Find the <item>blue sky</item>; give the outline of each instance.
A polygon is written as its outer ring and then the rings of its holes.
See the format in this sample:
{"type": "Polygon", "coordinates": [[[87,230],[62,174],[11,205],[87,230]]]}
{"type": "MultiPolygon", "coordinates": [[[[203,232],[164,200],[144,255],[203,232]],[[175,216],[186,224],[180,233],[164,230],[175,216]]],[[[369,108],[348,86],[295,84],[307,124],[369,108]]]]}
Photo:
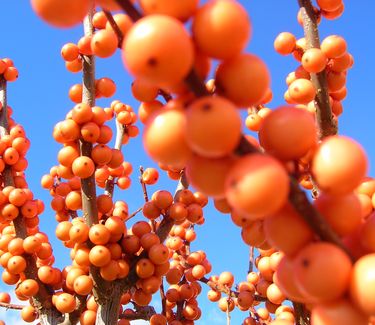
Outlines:
{"type": "MultiPolygon", "coordinates": [[[[61,145],[54,142],[52,136],[53,126],[64,117],[67,111],[73,107],[67,96],[70,85],[80,82],[80,75],[67,72],[60,56],[61,46],[67,42],[77,42],[82,34],[82,28],[58,29],[49,26],[38,19],[32,11],[29,2],[24,0],[2,0],[0,15],[2,26],[0,46],[0,57],[11,57],[20,73],[19,81],[9,84],[8,103],[14,110],[14,118],[24,126],[32,145],[28,155],[29,165],[27,176],[30,188],[34,191],[36,197],[43,199],[47,208],[45,213],[40,217],[42,230],[51,235],[58,267],[69,263],[68,255],[60,243],[53,239],[53,230],[56,224],[53,213],[49,208],[50,196],[40,188],[40,179],[56,162],[56,155],[61,145]]],[[[321,37],[336,34],[344,36],[348,43],[349,51],[354,55],[355,65],[348,75],[348,95],[344,103],[344,113],[339,120],[339,132],[354,138],[364,146],[371,162],[375,157],[375,149],[373,145],[375,112],[372,96],[374,91],[375,77],[374,43],[368,35],[375,30],[375,2],[370,0],[354,1],[345,1],[346,11],[338,21],[328,21],[323,19],[320,29],[321,37]]],[[[286,75],[297,67],[297,62],[291,57],[282,57],[273,51],[273,41],[278,32],[291,31],[298,37],[303,37],[303,31],[296,21],[297,1],[279,1],[271,0],[251,1],[240,0],[249,12],[253,25],[253,36],[248,46],[247,51],[258,55],[264,59],[271,72],[274,98],[269,106],[273,108],[283,104],[283,94],[286,89],[285,80],[286,75]]],[[[240,240],[240,229],[232,224],[228,215],[222,215],[213,210],[211,204],[205,213],[207,223],[198,229],[198,240],[192,245],[192,249],[204,249],[213,265],[213,274],[229,269],[235,273],[237,283],[245,279],[248,262],[248,249],[240,240]]],[[[130,90],[131,78],[124,69],[118,52],[112,59],[97,59],[97,77],[110,77],[117,83],[118,89],[115,99],[119,99],[132,106],[137,110],[139,104],[131,96],[130,90]]],[[[129,145],[124,148],[125,160],[132,162],[136,172],[139,165],[156,167],[155,163],[149,160],[142,151],[141,139],[132,139],[129,145]]],[[[225,316],[201,294],[200,305],[205,312],[198,324],[221,323],[225,322],[225,316]]],[[[138,173],[134,172],[132,177],[134,183],[131,190],[123,191],[118,197],[127,201],[132,212],[142,204],[141,190],[137,182],[138,173]]],[[[160,183],[157,187],[149,187],[150,192],[160,188],[173,190],[176,184],[163,177],[160,183]]],[[[10,311],[0,313],[3,319],[15,323],[18,315],[10,311]]],[[[239,324],[245,315],[236,311],[232,317],[233,324],[239,324]]],[[[110,100],[99,100],[97,104],[104,106],[109,105],[110,100]]],[[[0,284],[0,290],[10,290],[0,284]]]]}

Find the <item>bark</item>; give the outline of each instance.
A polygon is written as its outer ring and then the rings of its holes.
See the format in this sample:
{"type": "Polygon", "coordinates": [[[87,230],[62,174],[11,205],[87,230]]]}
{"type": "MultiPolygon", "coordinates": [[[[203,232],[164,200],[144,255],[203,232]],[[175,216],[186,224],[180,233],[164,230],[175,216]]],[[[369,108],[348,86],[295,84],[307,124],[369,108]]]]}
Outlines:
{"type": "MultiPolygon", "coordinates": [[[[337,125],[333,118],[330,103],[326,73],[326,70],[319,73],[310,73],[311,80],[316,90],[315,105],[317,109],[316,114],[316,118],[319,129],[319,136],[321,140],[324,137],[337,134],[337,125]]],[[[307,49],[314,48],[320,48],[320,40],[317,21],[317,17],[311,2],[311,0],[298,0],[302,16],[304,32],[307,44],[307,49]]]]}

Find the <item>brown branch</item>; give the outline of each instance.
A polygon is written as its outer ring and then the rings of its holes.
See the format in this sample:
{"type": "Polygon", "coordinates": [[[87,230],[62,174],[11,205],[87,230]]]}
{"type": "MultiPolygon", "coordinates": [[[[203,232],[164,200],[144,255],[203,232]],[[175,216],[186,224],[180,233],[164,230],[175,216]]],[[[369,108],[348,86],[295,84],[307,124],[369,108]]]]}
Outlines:
{"type": "MultiPolygon", "coordinates": [[[[214,290],[225,294],[229,296],[227,297],[237,298],[239,293],[238,291],[232,290],[230,289],[226,286],[215,282],[205,277],[202,278],[197,281],[204,283],[214,290]]],[[[267,300],[266,298],[259,295],[254,295],[254,300],[263,302],[267,300]]]]}
{"type": "MultiPolygon", "coordinates": [[[[319,136],[321,139],[328,136],[337,134],[337,125],[333,119],[328,90],[328,86],[326,74],[326,70],[316,74],[312,73],[310,74],[311,80],[317,91],[315,99],[315,103],[317,108],[316,116],[319,129],[319,136]]],[[[314,48],[320,48],[320,41],[316,14],[312,5],[311,0],[298,0],[303,20],[303,26],[307,45],[307,49],[314,48]]]]}
{"type": "MultiPolygon", "coordinates": [[[[35,258],[33,255],[25,254],[24,256],[27,266],[24,273],[25,273],[26,278],[33,279],[39,284],[39,292],[32,298],[33,306],[37,309],[39,314],[45,319],[53,323],[53,319],[56,322],[61,319],[61,315],[52,305],[52,299],[53,289],[40,281],[37,275],[38,270],[35,258]]],[[[0,75],[0,102],[2,106],[2,110],[0,112],[0,137],[2,137],[9,134],[9,126],[7,104],[6,80],[0,75]]],[[[27,237],[27,228],[23,217],[20,212],[16,219],[13,220],[13,224],[15,229],[15,233],[16,237],[24,239],[27,237]]],[[[12,174],[11,166],[6,166],[3,172],[4,183],[4,187],[9,186],[14,186],[14,180],[12,174]]]]}
{"type": "Polygon", "coordinates": [[[293,301],[292,303],[293,305],[296,323],[298,325],[310,325],[309,316],[309,314],[304,304],[298,303],[293,301]]]}
{"type": "Polygon", "coordinates": [[[136,21],[142,18],[142,14],[137,10],[131,2],[130,0],[116,0],[116,1],[121,8],[128,14],[133,21],[136,21]]]}
{"type": "Polygon", "coordinates": [[[8,309],[17,310],[22,310],[25,306],[26,305],[21,305],[8,303],[0,302],[0,307],[2,307],[8,310],[8,309]]]}
{"type": "Polygon", "coordinates": [[[306,195],[304,191],[300,189],[298,182],[294,178],[290,178],[290,188],[289,201],[291,202],[295,209],[306,222],[314,232],[318,235],[321,240],[329,242],[334,244],[341,248],[350,257],[353,262],[355,261],[354,257],[351,254],[341,241],[340,238],[332,229],[321,214],[314,208],[308,200],[306,195]]]}
{"type": "Polygon", "coordinates": [[[235,150],[235,154],[240,155],[240,156],[252,153],[258,153],[261,151],[255,147],[248,141],[244,135],[242,135],[239,143],[236,149],[235,150]]]}
{"type": "Polygon", "coordinates": [[[255,258],[254,253],[255,249],[254,246],[250,246],[249,259],[249,264],[248,273],[249,273],[253,272],[254,266],[254,256],[255,258]]]}
{"type": "Polygon", "coordinates": [[[124,36],[121,30],[114,19],[110,11],[108,11],[104,9],[102,9],[102,10],[111,26],[115,33],[118,39],[118,47],[121,48],[122,48],[122,44],[123,42],[124,36]]]}
{"type": "Polygon", "coordinates": [[[164,287],[163,281],[160,286],[160,291],[159,289],[160,293],[162,306],[162,313],[165,317],[166,315],[167,310],[166,303],[166,297],[164,287]]]}
{"type": "Polygon", "coordinates": [[[158,94],[163,97],[166,102],[168,102],[174,98],[168,93],[161,89],[159,89],[158,94]]]}
{"type": "MultiPolygon", "coordinates": [[[[82,206],[83,216],[87,225],[91,227],[94,224],[98,224],[98,212],[96,202],[96,191],[95,176],[93,175],[88,178],[81,180],[82,206]]],[[[83,54],[83,87],[82,102],[91,106],[92,108],[95,104],[95,57],[92,55],[88,56],[83,54]]],[[[84,20],[84,30],[85,36],[89,36],[93,35],[94,31],[92,20],[94,10],[93,8],[84,20]]],[[[92,144],[81,139],[80,142],[80,152],[82,156],[91,157],[92,144]]]]}
{"type": "Polygon", "coordinates": [[[143,207],[141,207],[139,208],[131,214],[129,216],[126,220],[127,221],[131,219],[137,215],[137,214],[143,210],[143,207]]]}
{"type": "Polygon", "coordinates": [[[211,95],[208,91],[204,83],[199,77],[194,69],[192,69],[187,76],[186,75],[185,82],[186,84],[195,95],[197,97],[209,96],[211,95]]]}
{"type": "Polygon", "coordinates": [[[230,309],[230,298],[227,298],[227,306],[226,313],[227,325],[230,325],[231,323],[230,309]]]}
{"type": "Polygon", "coordinates": [[[147,189],[147,187],[143,180],[144,169],[141,165],[139,168],[140,174],[139,180],[142,187],[142,189],[145,203],[146,202],[150,201],[149,200],[147,189]]]}
{"type": "MultiPolygon", "coordinates": [[[[114,149],[121,150],[124,136],[125,134],[126,127],[120,123],[119,123],[116,118],[116,139],[114,149]]],[[[106,180],[105,189],[105,194],[111,197],[113,197],[114,187],[115,181],[115,177],[111,176],[110,175],[107,181],[106,180]]]]}

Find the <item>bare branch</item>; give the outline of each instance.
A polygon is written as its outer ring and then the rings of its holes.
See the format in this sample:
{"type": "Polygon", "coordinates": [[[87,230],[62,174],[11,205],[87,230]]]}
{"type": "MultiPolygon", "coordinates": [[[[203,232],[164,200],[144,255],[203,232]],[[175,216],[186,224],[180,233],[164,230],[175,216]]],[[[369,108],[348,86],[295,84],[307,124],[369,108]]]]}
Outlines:
{"type": "Polygon", "coordinates": [[[2,307],[8,310],[8,309],[17,310],[22,310],[25,306],[26,305],[21,305],[8,303],[0,302],[0,307],[2,307]]]}

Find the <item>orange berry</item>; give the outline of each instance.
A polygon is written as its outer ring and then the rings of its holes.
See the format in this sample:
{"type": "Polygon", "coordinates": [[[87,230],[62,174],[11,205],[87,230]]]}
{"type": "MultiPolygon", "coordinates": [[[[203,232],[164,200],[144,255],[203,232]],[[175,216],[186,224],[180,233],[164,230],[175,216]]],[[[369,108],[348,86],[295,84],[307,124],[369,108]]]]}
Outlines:
{"type": "Polygon", "coordinates": [[[337,35],[332,35],[327,37],[322,41],[321,45],[321,49],[327,57],[327,58],[331,59],[335,59],[345,55],[345,54],[347,50],[347,45],[345,39],[337,35]]]}
{"type": "Polygon", "coordinates": [[[189,107],[187,112],[185,129],[186,131],[186,139],[192,150],[204,157],[213,158],[219,158],[231,153],[239,143],[241,134],[241,119],[237,109],[231,102],[224,98],[218,96],[216,97],[203,97],[193,102],[189,107]]]}
{"type": "Polygon", "coordinates": [[[276,52],[282,55],[287,55],[291,54],[294,50],[296,46],[296,37],[292,34],[288,32],[281,32],[275,39],[274,44],[274,48],[276,52]]]}
{"type": "Polygon", "coordinates": [[[154,115],[148,119],[143,136],[143,140],[146,151],[153,159],[164,164],[183,167],[191,153],[191,151],[186,142],[184,128],[180,126],[185,125],[185,114],[182,110],[162,110],[154,113],[154,115]]]}
{"type": "Polygon", "coordinates": [[[150,14],[161,14],[170,16],[178,19],[184,22],[190,18],[195,12],[198,6],[199,0],[186,0],[171,2],[167,0],[140,0],[140,5],[145,14],[149,15],[150,14]]]}
{"type": "Polygon", "coordinates": [[[301,62],[305,70],[311,73],[318,73],[324,70],[326,66],[327,62],[327,58],[325,54],[321,49],[315,48],[311,48],[307,50],[306,50],[302,57],[301,62]]]}
{"type": "Polygon", "coordinates": [[[80,156],[73,161],[72,168],[74,175],[84,179],[89,177],[93,175],[95,171],[95,165],[91,158],[84,156],[80,156]]]}
{"type": "Polygon", "coordinates": [[[292,82],[289,86],[288,91],[288,93],[291,99],[295,102],[301,104],[306,104],[311,101],[315,98],[316,92],[315,88],[311,81],[306,79],[296,79],[296,80],[292,82]]]}
{"type": "Polygon", "coordinates": [[[251,24],[247,12],[238,2],[227,0],[220,0],[218,1],[211,1],[205,4],[198,9],[195,14],[192,28],[194,41],[200,52],[204,53],[209,56],[218,59],[227,59],[240,53],[245,47],[251,35],[251,24]]]}
{"type": "Polygon", "coordinates": [[[348,324],[352,324],[365,325],[369,323],[365,315],[354,306],[348,300],[344,299],[339,299],[329,303],[323,304],[319,304],[314,306],[311,311],[311,320],[312,324],[321,325],[325,325],[348,324]]]}
{"type": "Polygon", "coordinates": [[[344,136],[330,136],[321,143],[313,158],[312,165],[312,172],[315,180],[320,189],[330,194],[344,194],[349,193],[357,187],[365,176],[367,171],[367,157],[362,147],[356,141],[344,136]]]}
{"type": "Polygon", "coordinates": [[[372,276],[373,271],[375,263],[375,254],[369,254],[364,256],[357,260],[353,267],[353,270],[350,281],[350,287],[349,291],[352,302],[367,316],[374,315],[375,309],[375,305],[374,301],[369,298],[373,295],[375,288],[375,282],[372,276]]]}
{"type": "Polygon", "coordinates": [[[260,127],[259,136],[260,143],[266,151],[280,159],[286,160],[297,159],[305,155],[308,151],[314,147],[317,141],[316,133],[317,131],[314,118],[310,113],[305,110],[299,109],[292,107],[279,107],[264,118],[263,122],[260,127]],[[284,133],[287,128],[288,134],[284,133]]]}
{"type": "Polygon", "coordinates": [[[151,15],[143,18],[136,22],[129,31],[123,45],[123,60],[125,65],[136,78],[158,86],[169,85],[173,85],[183,80],[193,65],[194,55],[193,45],[189,35],[181,22],[174,18],[163,15],[151,15]]]}
{"type": "Polygon", "coordinates": [[[327,302],[339,298],[344,294],[348,287],[352,269],[352,264],[350,259],[343,250],[332,244],[324,242],[312,243],[306,246],[299,252],[294,261],[295,273],[297,284],[300,290],[308,297],[317,302],[327,302]],[[324,274],[323,278],[320,274],[324,274]]]}
{"type": "Polygon", "coordinates": [[[231,207],[253,219],[262,218],[269,214],[275,213],[279,209],[286,203],[289,191],[289,179],[285,170],[278,161],[269,156],[257,154],[250,154],[240,158],[233,166],[229,172],[226,181],[226,197],[231,207]]]}
{"type": "Polygon", "coordinates": [[[115,52],[118,46],[118,39],[114,31],[105,29],[101,29],[103,30],[96,31],[91,40],[91,47],[94,54],[102,58],[106,58],[112,56],[115,52]]]}
{"type": "Polygon", "coordinates": [[[79,50],[77,45],[72,43],[68,43],[64,45],[61,50],[61,54],[64,60],[70,62],[78,59],[79,55],[79,50]]]}
{"type": "Polygon", "coordinates": [[[59,0],[32,0],[31,3],[33,9],[37,14],[39,16],[48,23],[57,27],[64,28],[71,27],[81,22],[85,16],[87,14],[91,4],[89,0],[82,0],[78,1],[74,0],[68,0],[63,2],[63,3],[59,0]]]}
{"type": "Polygon", "coordinates": [[[215,83],[217,93],[232,101],[237,107],[245,107],[260,104],[265,96],[270,86],[270,75],[266,64],[257,56],[250,54],[240,54],[221,63],[216,70],[215,83]]]}

